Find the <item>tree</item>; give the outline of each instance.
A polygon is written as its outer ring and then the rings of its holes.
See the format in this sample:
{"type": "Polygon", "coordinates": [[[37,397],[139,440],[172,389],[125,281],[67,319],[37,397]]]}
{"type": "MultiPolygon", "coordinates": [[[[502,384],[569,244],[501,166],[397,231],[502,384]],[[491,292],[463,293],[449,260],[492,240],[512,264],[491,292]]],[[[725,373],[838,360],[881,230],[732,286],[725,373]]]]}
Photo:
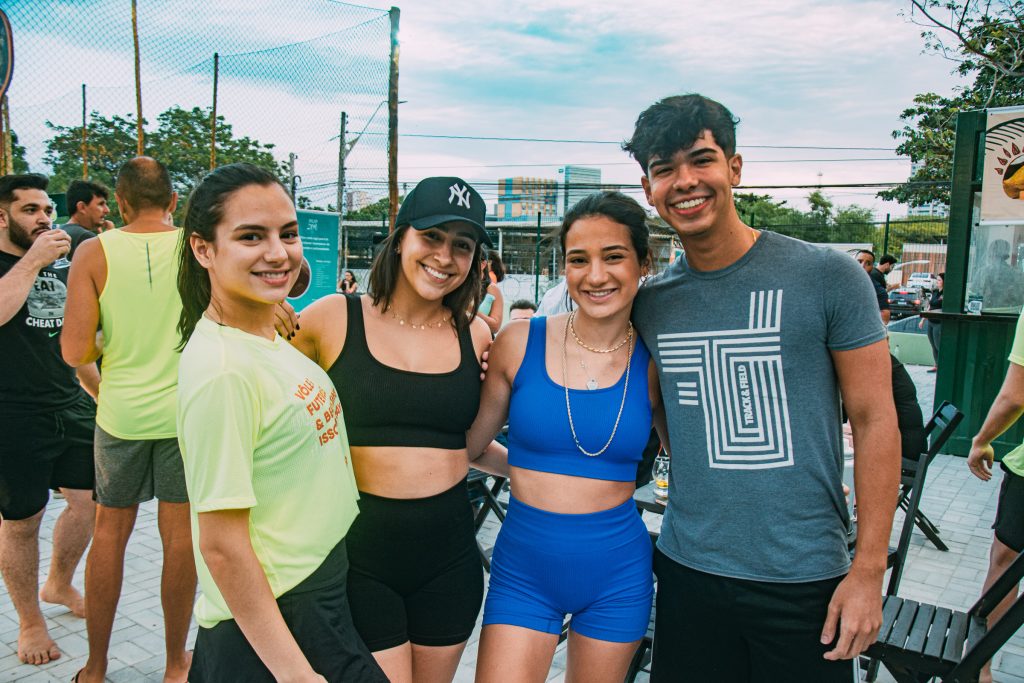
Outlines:
{"type": "Polygon", "coordinates": [[[11,135],[12,158],[13,166],[13,173],[18,174],[28,173],[30,171],[26,156],[26,147],[19,145],[17,133],[12,130],[11,135]]]}
{"type": "MultiPolygon", "coordinates": [[[[202,175],[210,169],[210,110],[196,107],[189,110],[174,106],[158,115],[156,131],[146,132],[146,154],[158,159],[167,166],[174,188],[183,199],[202,175]]],[[[97,112],[91,112],[86,149],[90,179],[103,183],[112,188],[119,168],[136,155],[136,123],[132,115],[104,117],[97,112]]],[[[51,191],[63,191],[71,181],[82,177],[81,144],[82,126],[60,126],[46,122],[54,134],[46,143],[45,161],[53,170],[51,181],[51,191]]],[[[265,144],[245,136],[236,137],[230,124],[217,116],[217,161],[219,165],[244,161],[272,170],[283,179],[286,172],[272,154],[273,145],[265,144]]],[[[179,204],[179,218],[185,204],[182,200],[179,204]]]]}
{"type": "Polygon", "coordinates": [[[918,164],[918,169],[906,184],[879,193],[880,197],[914,206],[936,201],[948,204],[957,113],[965,111],[1019,104],[1024,98],[1024,5],[1017,0],[911,0],[910,20],[924,29],[925,50],[955,62],[954,73],[971,80],[969,85],[955,88],[950,96],[928,93],[918,94],[900,116],[907,124],[892,133],[894,138],[901,141],[896,151],[918,164]]]}
{"type": "MultiPolygon", "coordinates": [[[[388,216],[390,205],[389,198],[386,196],[377,201],[358,210],[346,212],[345,219],[355,221],[379,220],[383,216],[388,216]]],[[[404,199],[400,196],[399,203],[404,199]]]]}

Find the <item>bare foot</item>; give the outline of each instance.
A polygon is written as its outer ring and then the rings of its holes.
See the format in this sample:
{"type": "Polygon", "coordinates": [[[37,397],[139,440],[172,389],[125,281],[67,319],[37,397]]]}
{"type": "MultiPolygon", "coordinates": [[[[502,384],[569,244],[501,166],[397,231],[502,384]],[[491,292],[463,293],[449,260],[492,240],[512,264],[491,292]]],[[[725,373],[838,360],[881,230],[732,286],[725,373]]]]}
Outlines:
{"type": "Polygon", "coordinates": [[[68,585],[61,588],[51,587],[48,583],[43,586],[39,595],[41,601],[49,603],[64,605],[76,616],[80,618],[85,618],[85,605],[84,598],[80,592],[72,586],[68,585]]]}
{"type": "Polygon", "coordinates": [[[55,642],[49,635],[45,625],[30,627],[21,629],[18,640],[18,657],[24,664],[41,665],[60,658],[61,654],[55,642]]]}
{"type": "Polygon", "coordinates": [[[163,683],[187,683],[188,675],[193,655],[192,651],[186,651],[180,660],[173,662],[169,661],[166,667],[163,683]]]}
{"type": "Polygon", "coordinates": [[[979,673],[979,677],[978,679],[979,683],[993,683],[993,678],[991,670],[991,662],[987,662],[982,668],[979,673]]]}

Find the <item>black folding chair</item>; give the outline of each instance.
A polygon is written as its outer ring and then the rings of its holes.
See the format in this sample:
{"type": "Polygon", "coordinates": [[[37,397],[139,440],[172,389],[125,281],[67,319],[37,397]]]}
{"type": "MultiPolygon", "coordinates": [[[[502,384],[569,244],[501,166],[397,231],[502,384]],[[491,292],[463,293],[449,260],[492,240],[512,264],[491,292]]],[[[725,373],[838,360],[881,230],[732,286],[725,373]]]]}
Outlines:
{"type": "MultiPolygon", "coordinates": [[[[940,451],[965,416],[950,401],[944,401],[925,426],[925,432],[930,444],[928,448],[917,460],[903,459],[904,473],[912,475],[921,462],[929,464],[940,451]]],[[[935,547],[941,551],[948,551],[948,548],[939,536],[939,530],[919,508],[913,515],[915,524],[935,547]]],[[[901,487],[898,505],[906,512],[909,508],[909,500],[912,490],[911,485],[904,482],[901,487]]]]}
{"type": "MultiPolygon", "coordinates": [[[[923,496],[924,484],[928,468],[935,455],[953,432],[964,416],[954,405],[946,401],[939,408],[929,422],[926,429],[933,434],[932,446],[916,460],[903,458],[902,463],[900,491],[900,507],[904,509],[905,515],[898,542],[896,547],[889,547],[887,559],[887,567],[892,569],[884,596],[896,596],[904,569],[914,525],[919,525],[918,518],[920,502],[923,496]],[[939,432],[934,432],[937,426],[939,432]]],[[[872,658],[865,665],[865,681],[874,681],[877,675],[879,662],[872,658]]]]}
{"type": "MultiPolygon", "coordinates": [[[[467,479],[471,502],[474,506],[474,530],[478,533],[489,515],[492,511],[501,523],[505,521],[505,507],[497,498],[508,480],[470,467],[467,479]]],[[[490,559],[493,548],[485,549],[477,539],[478,550],[485,570],[489,572],[491,564],[490,559]]]]}
{"type": "Polygon", "coordinates": [[[992,609],[1016,588],[1024,575],[1024,554],[1023,552],[967,612],[960,612],[900,598],[894,595],[886,596],[883,607],[883,624],[877,641],[867,651],[868,656],[880,660],[899,683],[922,683],[938,677],[943,683],[976,683],[981,669],[1024,623],[1024,596],[1019,596],[1001,619],[989,628],[987,622],[992,609]]]}

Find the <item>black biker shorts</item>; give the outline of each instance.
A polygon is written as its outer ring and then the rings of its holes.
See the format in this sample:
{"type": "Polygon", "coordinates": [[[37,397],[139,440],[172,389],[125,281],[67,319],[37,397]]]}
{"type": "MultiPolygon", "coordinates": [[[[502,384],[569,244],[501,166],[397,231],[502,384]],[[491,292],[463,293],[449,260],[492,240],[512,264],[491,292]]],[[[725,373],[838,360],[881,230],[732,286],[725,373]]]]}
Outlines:
{"type": "Polygon", "coordinates": [[[346,536],[350,561],[348,592],[354,623],[366,646],[373,652],[399,646],[406,642],[426,646],[448,646],[464,642],[471,634],[482,604],[484,585],[482,566],[476,543],[473,516],[464,480],[447,491],[430,497],[417,499],[393,499],[360,492],[360,513],[346,536]]]}

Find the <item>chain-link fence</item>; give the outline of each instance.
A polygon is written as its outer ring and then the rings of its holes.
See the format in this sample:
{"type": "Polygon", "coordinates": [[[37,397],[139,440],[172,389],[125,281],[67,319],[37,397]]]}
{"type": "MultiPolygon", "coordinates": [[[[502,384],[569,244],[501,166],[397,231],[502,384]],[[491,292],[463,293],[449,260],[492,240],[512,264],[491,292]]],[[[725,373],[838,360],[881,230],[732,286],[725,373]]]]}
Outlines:
{"type": "Polygon", "coordinates": [[[371,131],[347,154],[348,177],[381,180],[387,164],[388,98],[394,12],[326,0],[221,0],[217,2],[145,0],[0,0],[12,24],[15,55],[14,75],[8,95],[10,127],[17,139],[19,165],[52,175],[51,191],[61,192],[68,182],[84,175],[109,185],[121,164],[137,153],[137,105],[142,100],[144,152],[167,163],[180,194],[213,165],[245,160],[274,168],[286,182],[296,175],[297,192],[311,208],[334,208],[337,202],[339,117],[347,111],[349,129],[371,131]],[[136,88],[136,54],[133,33],[133,4],[137,14],[139,82],[136,88]],[[317,187],[305,194],[303,184],[317,187]]]}

